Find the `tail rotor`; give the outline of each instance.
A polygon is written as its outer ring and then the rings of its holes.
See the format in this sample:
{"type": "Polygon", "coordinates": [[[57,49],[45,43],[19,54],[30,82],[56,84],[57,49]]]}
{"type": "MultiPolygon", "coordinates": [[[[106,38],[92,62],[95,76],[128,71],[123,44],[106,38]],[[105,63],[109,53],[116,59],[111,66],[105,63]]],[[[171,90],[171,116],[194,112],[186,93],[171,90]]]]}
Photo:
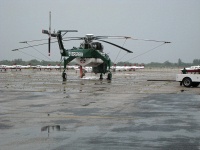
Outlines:
{"type": "Polygon", "coordinates": [[[42,30],[43,35],[44,34],[48,34],[49,35],[48,42],[48,55],[50,56],[51,42],[51,35],[52,37],[51,30],[51,10],[49,13],[49,31],[47,30],[42,30]]]}

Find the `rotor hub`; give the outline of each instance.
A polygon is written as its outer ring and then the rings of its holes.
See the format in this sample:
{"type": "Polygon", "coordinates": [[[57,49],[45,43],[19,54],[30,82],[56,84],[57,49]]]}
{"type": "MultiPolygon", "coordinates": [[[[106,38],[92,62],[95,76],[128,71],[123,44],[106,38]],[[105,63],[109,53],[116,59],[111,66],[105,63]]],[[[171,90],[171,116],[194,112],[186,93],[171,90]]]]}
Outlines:
{"type": "Polygon", "coordinates": [[[93,34],[86,34],[85,38],[86,38],[88,42],[91,42],[93,40],[94,36],[93,34]]]}

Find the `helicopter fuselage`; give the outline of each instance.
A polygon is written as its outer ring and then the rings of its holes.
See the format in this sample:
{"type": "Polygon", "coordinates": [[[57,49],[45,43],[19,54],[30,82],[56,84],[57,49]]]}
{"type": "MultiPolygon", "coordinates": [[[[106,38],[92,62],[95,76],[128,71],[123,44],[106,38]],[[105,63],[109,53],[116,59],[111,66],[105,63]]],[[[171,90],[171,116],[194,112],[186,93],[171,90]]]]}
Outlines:
{"type": "Polygon", "coordinates": [[[78,49],[72,48],[74,49],[63,50],[66,52],[62,53],[61,54],[61,55],[68,58],[64,60],[64,66],[66,65],[73,60],[75,60],[75,62],[81,66],[89,66],[93,67],[93,72],[96,73],[105,73],[109,71],[110,70],[111,62],[111,61],[108,55],[98,50],[92,49],[84,49],[80,48],[78,49]]]}

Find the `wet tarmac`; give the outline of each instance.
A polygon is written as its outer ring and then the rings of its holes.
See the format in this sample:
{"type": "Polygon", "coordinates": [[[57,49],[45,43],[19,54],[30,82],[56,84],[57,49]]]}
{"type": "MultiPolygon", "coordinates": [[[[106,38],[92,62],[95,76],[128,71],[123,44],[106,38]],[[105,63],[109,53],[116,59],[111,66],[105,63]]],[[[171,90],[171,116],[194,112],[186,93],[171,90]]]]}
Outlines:
{"type": "Polygon", "coordinates": [[[196,88],[187,88],[180,86],[178,82],[173,82],[175,75],[180,71],[177,69],[146,69],[133,72],[121,72],[113,73],[113,80],[110,82],[105,79],[101,81],[97,79],[100,77],[91,73],[87,73],[85,79],[79,79],[78,74],[73,71],[68,71],[68,80],[63,83],[60,71],[39,71],[29,70],[1,72],[0,75],[0,149],[5,150],[67,150],[75,150],[79,149],[88,150],[105,150],[109,149],[119,150],[123,149],[146,150],[200,150],[200,86],[196,88]],[[164,80],[162,81],[153,81],[155,80],[164,80]]]}

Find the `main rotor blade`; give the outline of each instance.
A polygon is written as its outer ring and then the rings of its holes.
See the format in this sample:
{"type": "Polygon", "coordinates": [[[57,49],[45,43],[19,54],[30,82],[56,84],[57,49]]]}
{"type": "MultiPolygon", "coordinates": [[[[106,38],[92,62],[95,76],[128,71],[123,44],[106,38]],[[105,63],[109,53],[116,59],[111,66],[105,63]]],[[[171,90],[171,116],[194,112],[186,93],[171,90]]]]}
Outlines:
{"type": "MultiPolygon", "coordinates": [[[[44,45],[48,44],[50,43],[40,43],[42,44],[38,44],[24,47],[20,48],[14,49],[11,51],[16,51],[22,49],[24,49],[32,47],[44,45]]],[[[55,43],[59,41],[53,41],[55,42],[51,42],[51,43],[55,43]]]]}
{"type": "Polygon", "coordinates": [[[127,49],[113,43],[106,41],[102,40],[98,40],[96,41],[101,41],[112,45],[124,50],[128,52],[129,53],[133,53],[133,52],[127,49]]]}
{"type": "Polygon", "coordinates": [[[124,36],[95,36],[94,39],[128,39],[132,37],[124,36]]]}
{"type": "Polygon", "coordinates": [[[74,39],[77,40],[75,39],[80,40],[84,40],[85,37],[65,37],[62,39],[74,39]]]}
{"type": "MultiPolygon", "coordinates": [[[[95,36],[91,38],[93,39],[91,40],[105,39],[128,39],[132,37],[122,36],[95,36]]],[[[87,37],[66,37],[62,39],[72,39],[79,40],[83,40],[87,37]]]]}
{"type": "Polygon", "coordinates": [[[72,39],[67,38],[63,38],[63,39],[67,39],[62,41],[67,41],[80,40],[85,40],[81,38],[70,38],[72,39]]]}
{"type": "MultiPolygon", "coordinates": [[[[40,39],[38,40],[32,40],[19,42],[19,43],[23,43],[34,42],[44,41],[48,41],[48,39],[40,39]]],[[[57,38],[53,38],[51,39],[55,39],[57,38]]]]}
{"type": "Polygon", "coordinates": [[[129,38],[132,40],[137,40],[144,41],[157,42],[170,43],[172,42],[163,41],[155,40],[145,39],[141,39],[129,38]]]}

